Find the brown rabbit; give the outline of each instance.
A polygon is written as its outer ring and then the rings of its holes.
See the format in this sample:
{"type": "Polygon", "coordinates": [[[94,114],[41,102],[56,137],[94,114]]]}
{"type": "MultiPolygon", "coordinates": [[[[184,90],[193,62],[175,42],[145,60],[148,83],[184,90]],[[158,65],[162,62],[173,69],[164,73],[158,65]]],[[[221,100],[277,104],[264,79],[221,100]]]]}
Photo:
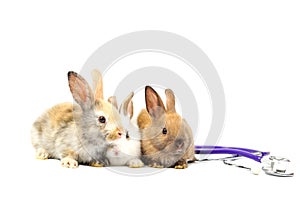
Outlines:
{"type": "Polygon", "coordinates": [[[179,169],[183,169],[188,167],[188,162],[192,162],[196,160],[194,153],[194,143],[192,131],[188,123],[177,114],[175,108],[175,97],[173,91],[169,89],[165,89],[166,97],[166,109],[160,97],[152,87],[146,85],[145,90],[146,110],[142,110],[137,119],[138,125],[141,131],[142,137],[141,148],[142,146],[142,159],[144,163],[150,166],[159,168],[166,167],[173,167],[179,169]]]}

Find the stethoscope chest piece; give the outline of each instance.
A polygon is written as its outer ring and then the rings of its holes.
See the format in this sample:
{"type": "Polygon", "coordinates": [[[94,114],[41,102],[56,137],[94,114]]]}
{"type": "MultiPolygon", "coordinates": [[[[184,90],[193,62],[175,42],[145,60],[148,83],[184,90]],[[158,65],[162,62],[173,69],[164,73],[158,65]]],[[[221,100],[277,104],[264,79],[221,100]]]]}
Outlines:
{"type": "Polygon", "coordinates": [[[281,177],[290,177],[294,176],[294,173],[289,171],[290,160],[289,160],[285,158],[274,156],[268,156],[270,157],[263,158],[262,162],[263,166],[262,168],[265,173],[269,175],[281,177]]]}

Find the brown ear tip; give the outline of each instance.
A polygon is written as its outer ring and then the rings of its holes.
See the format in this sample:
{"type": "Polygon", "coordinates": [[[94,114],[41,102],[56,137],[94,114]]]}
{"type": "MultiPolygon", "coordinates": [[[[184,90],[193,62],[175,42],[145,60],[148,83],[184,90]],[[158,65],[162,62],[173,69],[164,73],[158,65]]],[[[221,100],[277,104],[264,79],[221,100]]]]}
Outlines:
{"type": "Polygon", "coordinates": [[[150,94],[154,94],[157,95],[157,92],[154,90],[155,89],[150,86],[146,86],[145,89],[145,93],[146,95],[150,94]]]}
{"type": "Polygon", "coordinates": [[[170,94],[174,95],[174,92],[170,89],[166,89],[165,92],[165,94],[170,94]]]}
{"type": "Polygon", "coordinates": [[[151,86],[147,85],[145,88],[145,91],[150,90],[154,90],[151,86]]]}
{"type": "Polygon", "coordinates": [[[78,74],[77,73],[73,71],[69,71],[68,74],[68,78],[72,77],[73,76],[77,76],[78,74]]]}

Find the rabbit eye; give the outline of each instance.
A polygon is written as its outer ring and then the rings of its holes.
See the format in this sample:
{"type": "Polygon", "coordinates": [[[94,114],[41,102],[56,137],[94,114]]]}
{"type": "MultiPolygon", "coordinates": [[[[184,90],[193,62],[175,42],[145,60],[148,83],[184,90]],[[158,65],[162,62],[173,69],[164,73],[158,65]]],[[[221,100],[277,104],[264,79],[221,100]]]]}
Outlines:
{"type": "Polygon", "coordinates": [[[106,118],[104,116],[100,116],[98,119],[100,123],[105,123],[106,122],[106,118]]]}
{"type": "Polygon", "coordinates": [[[130,137],[127,131],[126,133],[126,139],[129,139],[130,137]]]}
{"type": "Polygon", "coordinates": [[[164,135],[167,134],[167,129],[165,128],[163,128],[162,132],[164,135]]]}

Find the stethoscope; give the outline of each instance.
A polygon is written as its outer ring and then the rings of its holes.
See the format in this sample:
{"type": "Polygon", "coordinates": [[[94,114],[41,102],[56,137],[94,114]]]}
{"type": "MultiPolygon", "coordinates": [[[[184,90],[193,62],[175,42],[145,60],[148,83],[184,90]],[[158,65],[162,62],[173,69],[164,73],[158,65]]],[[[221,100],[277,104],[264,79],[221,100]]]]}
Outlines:
{"type": "Polygon", "coordinates": [[[233,166],[250,170],[254,174],[258,175],[262,169],[267,175],[282,177],[290,177],[294,176],[294,173],[290,171],[289,166],[290,160],[285,158],[274,156],[270,156],[270,152],[261,151],[245,148],[232,147],[216,146],[201,146],[195,145],[195,154],[203,155],[222,154],[228,154],[232,155],[229,157],[214,159],[202,159],[199,161],[222,160],[224,164],[233,166]],[[251,167],[240,165],[234,162],[242,158],[248,158],[257,162],[261,164],[258,168],[257,166],[251,167]]]}

